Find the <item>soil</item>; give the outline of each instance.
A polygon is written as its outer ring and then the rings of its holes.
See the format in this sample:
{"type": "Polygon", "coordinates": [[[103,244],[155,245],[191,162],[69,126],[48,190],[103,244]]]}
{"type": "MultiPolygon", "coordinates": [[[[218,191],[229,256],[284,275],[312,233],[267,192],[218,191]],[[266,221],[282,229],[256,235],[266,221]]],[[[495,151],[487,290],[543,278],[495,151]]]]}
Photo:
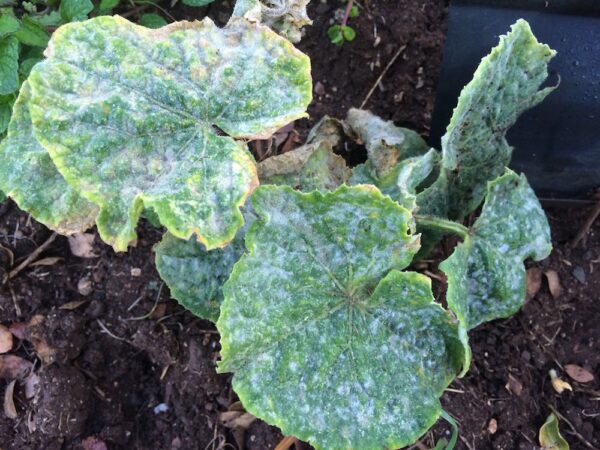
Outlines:
{"type": "MultiPolygon", "coordinates": [[[[245,448],[251,450],[273,449],[283,437],[277,429],[255,420],[245,432],[228,428],[219,420],[221,412],[240,409],[228,375],[217,375],[214,368],[220,350],[214,325],[193,316],[171,300],[154,267],[152,248],[162,233],[142,221],[138,241],[127,253],[116,254],[96,237],[88,259],[74,256],[67,239],[59,236],[32,263],[0,288],[0,325],[11,326],[17,336],[11,353],[33,364],[33,374],[17,383],[14,396],[18,418],[12,420],[0,412],[0,450],[46,449],[142,449],[155,450],[245,448]]],[[[484,325],[470,333],[474,362],[468,375],[456,381],[442,398],[443,405],[460,423],[459,449],[536,449],[538,430],[553,407],[565,417],[560,428],[573,449],[600,448],[600,304],[596,294],[600,289],[600,222],[594,225],[585,246],[571,250],[567,244],[585,220],[588,210],[548,210],[555,249],[549,258],[533,265],[544,271],[556,270],[563,292],[554,299],[546,282],[514,317],[484,325]],[[596,375],[595,381],[577,384],[563,372],[566,364],[578,364],[596,375]],[[559,394],[553,390],[548,373],[551,368],[574,388],[559,394]]],[[[311,55],[316,91],[309,122],[295,124],[300,132],[325,114],[343,117],[348,107],[359,106],[393,55],[406,44],[398,60],[388,71],[365,106],[383,117],[426,134],[431,116],[445,30],[446,2],[433,0],[377,1],[362,4],[361,15],[350,23],[357,31],[357,39],[339,49],[328,42],[326,31],[339,5],[314,1],[309,13],[315,20],[299,47],[311,55]]],[[[53,235],[7,200],[0,208],[0,280],[53,235]]],[[[441,422],[421,440],[423,445],[431,447],[439,438],[448,436],[449,427],[441,422]]],[[[177,19],[201,17],[207,9],[177,7],[171,12],[177,19]]],[[[227,19],[223,5],[207,11],[220,23],[227,19]]],[[[10,380],[0,378],[0,392],[4,392],[10,380]]],[[[426,268],[436,274],[435,262],[426,268]]]]}

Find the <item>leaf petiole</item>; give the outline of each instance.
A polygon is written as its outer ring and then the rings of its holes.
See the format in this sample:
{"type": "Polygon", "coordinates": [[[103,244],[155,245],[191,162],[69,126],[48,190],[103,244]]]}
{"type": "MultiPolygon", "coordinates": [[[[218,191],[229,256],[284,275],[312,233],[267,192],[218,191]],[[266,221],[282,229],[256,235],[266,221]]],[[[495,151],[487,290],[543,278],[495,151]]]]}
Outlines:
{"type": "Polygon", "coordinates": [[[465,240],[469,235],[469,229],[461,224],[453,221],[432,216],[427,216],[415,215],[416,224],[422,228],[438,230],[447,233],[455,234],[465,240]]]}

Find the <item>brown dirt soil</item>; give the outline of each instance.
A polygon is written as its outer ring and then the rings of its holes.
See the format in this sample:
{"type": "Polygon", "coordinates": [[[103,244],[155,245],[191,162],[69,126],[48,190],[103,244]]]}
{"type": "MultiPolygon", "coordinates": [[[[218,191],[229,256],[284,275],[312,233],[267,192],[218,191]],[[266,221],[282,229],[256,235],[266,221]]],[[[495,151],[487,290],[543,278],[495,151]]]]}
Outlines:
{"type": "MultiPolygon", "coordinates": [[[[217,375],[214,369],[220,347],[214,325],[194,317],[171,300],[154,267],[152,249],[162,233],[142,222],[137,245],[124,254],[116,254],[96,237],[93,249],[98,256],[86,259],[73,256],[66,238],[59,237],[37,258],[59,257],[48,265],[29,266],[0,288],[0,324],[16,327],[17,338],[10,353],[33,363],[33,376],[18,382],[14,396],[18,417],[10,420],[0,411],[0,450],[49,449],[104,449],[191,450],[217,449],[242,442],[250,450],[273,449],[282,438],[278,430],[256,420],[242,437],[220,424],[218,414],[236,406],[229,375],[217,375]]],[[[571,422],[579,437],[562,420],[561,429],[574,450],[600,446],[600,302],[596,299],[600,286],[600,222],[593,227],[585,248],[570,250],[566,244],[586,218],[587,210],[548,210],[556,249],[548,259],[536,264],[543,270],[556,270],[564,290],[555,300],[545,284],[515,317],[482,326],[471,333],[473,364],[468,376],[454,383],[442,399],[445,408],[460,421],[460,449],[536,449],[536,433],[553,406],[571,422]],[[580,384],[568,379],[561,368],[568,363],[578,364],[597,375],[592,383],[580,384]],[[574,388],[560,395],[551,388],[548,372],[552,368],[574,388]],[[490,433],[490,420],[497,421],[497,431],[490,433]],[[512,391],[506,388],[510,376],[512,391]]],[[[315,22],[300,45],[313,59],[313,78],[323,86],[310,107],[311,123],[325,114],[343,117],[348,107],[359,105],[393,54],[403,45],[408,45],[367,104],[374,112],[427,135],[445,30],[446,4],[441,0],[365,2],[361,15],[350,23],[357,29],[357,40],[339,49],[329,43],[325,33],[337,6],[317,2],[310,10],[315,22]],[[381,41],[374,47],[374,28],[381,41]]],[[[0,207],[0,279],[52,235],[8,201],[0,207]]],[[[179,19],[201,17],[207,9],[177,7],[172,13],[179,19]]],[[[422,439],[428,446],[450,431],[442,422],[422,439]]],[[[219,23],[227,19],[221,6],[209,12],[219,23]]],[[[0,379],[0,393],[4,393],[9,381],[0,379]]],[[[434,262],[427,269],[437,271],[434,262]]],[[[297,125],[301,131],[307,123],[297,125]]]]}

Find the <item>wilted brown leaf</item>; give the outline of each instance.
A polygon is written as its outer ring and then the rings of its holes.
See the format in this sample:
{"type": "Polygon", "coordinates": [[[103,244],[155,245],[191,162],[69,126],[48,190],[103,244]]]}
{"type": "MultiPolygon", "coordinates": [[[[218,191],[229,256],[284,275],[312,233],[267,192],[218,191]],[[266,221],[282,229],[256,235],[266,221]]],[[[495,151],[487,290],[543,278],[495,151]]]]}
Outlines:
{"type": "Polygon", "coordinates": [[[586,383],[590,382],[594,380],[594,375],[590,372],[583,368],[577,365],[573,364],[567,364],[564,368],[569,377],[576,381],[580,383],[586,383]]]}
{"type": "Polygon", "coordinates": [[[0,325],[0,354],[6,353],[12,349],[13,343],[13,336],[10,330],[5,325],[0,325]]]}
{"type": "Polygon", "coordinates": [[[33,367],[33,364],[29,361],[14,355],[0,355],[0,379],[6,379],[10,380],[17,379],[24,379],[29,374],[33,367]]]}
{"type": "Polygon", "coordinates": [[[5,392],[3,404],[4,413],[8,418],[12,419],[16,419],[18,416],[16,408],[14,401],[14,391],[16,380],[12,380],[8,385],[5,392]]]}
{"type": "Polygon", "coordinates": [[[537,267],[532,267],[526,271],[526,284],[527,294],[529,298],[533,298],[537,294],[540,289],[542,281],[542,270],[537,267]]]}
{"type": "Polygon", "coordinates": [[[247,429],[250,425],[250,424],[256,420],[256,417],[246,412],[236,411],[228,411],[220,413],[219,417],[220,422],[227,428],[236,428],[247,429]]]}
{"type": "Polygon", "coordinates": [[[93,243],[95,238],[94,234],[88,233],[76,233],[68,237],[69,246],[70,246],[71,253],[75,256],[83,258],[93,258],[99,256],[94,251],[93,243]]]}
{"type": "Polygon", "coordinates": [[[521,396],[523,388],[522,384],[516,377],[511,374],[509,374],[508,379],[508,381],[505,387],[510,392],[516,395],[517,396],[521,396]]]}
{"type": "Polygon", "coordinates": [[[550,292],[553,298],[557,298],[561,295],[562,291],[562,287],[560,283],[558,273],[554,270],[548,270],[544,272],[547,279],[550,292]]]}
{"type": "Polygon", "coordinates": [[[64,310],[74,310],[76,309],[87,302],[87,300],[82,300],[78,301],[74,301],[68,302],[60,306],[59,309],[64,310]]]}

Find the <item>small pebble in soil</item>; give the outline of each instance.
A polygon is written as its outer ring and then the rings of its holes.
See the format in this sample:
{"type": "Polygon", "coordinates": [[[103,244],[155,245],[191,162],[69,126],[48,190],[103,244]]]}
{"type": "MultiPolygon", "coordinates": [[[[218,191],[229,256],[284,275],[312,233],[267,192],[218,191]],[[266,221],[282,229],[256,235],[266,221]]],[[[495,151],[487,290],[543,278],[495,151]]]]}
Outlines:
{"type": "Polygon", "coordinates": [[[132,268],[131,271],[131,276],[133,277],[137,277],[141,276],[142,272],[140,268],[132,268]]]}
{"type": "Polygon", "coordinates": [[[577,266],[573,269],[572,273],[573,275],[580,283],[585,284],[586,280],[586,275],[584,270],[581,266],[577,266]]]}
{"type": "Polygon", "coordinates": [[[169,408],[167,407],[169,406],[164,403],[159,403],[161,404],[156,405],[153,410],[154,414],[157,414],[155,415],[165,412],[167,412],[169,408]]]}

